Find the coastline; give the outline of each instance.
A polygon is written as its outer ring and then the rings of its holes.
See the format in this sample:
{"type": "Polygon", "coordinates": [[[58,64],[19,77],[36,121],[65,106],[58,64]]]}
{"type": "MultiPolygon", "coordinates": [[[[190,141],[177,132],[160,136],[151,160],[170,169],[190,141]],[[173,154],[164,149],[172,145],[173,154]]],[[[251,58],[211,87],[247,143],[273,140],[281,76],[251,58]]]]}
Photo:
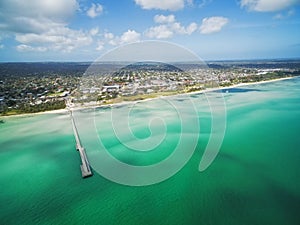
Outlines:
{"type": "Polygon", "coordinates": [[[248,86],[253,85],[257,85],[267,83],[276,82],[285,80],[289,80],[300,76],[294,76],[292,77],[287,77],[275,79],[261,81],[257,82],[241,83],[223,87],[209,88],[204,90],[191,92],[187,93],[179,93],[174,95],[164,96],[160,96],[152,98],[147,98],[142,100],[130,101],[125,101],[117,103],[113,103],[105,105],[89,105],[73,107],[69,108],[67,107],[63,109],[45,111],[43,112],[31,113],[27,113],[14,115],[0,116],[0,119],[4,118],[25,117],[38,115],[51,114],[65,114],[69,113],[70,110],[74,111],[83,109],[87,109],[102,108],[107,107],[120,106],[130,104],[134,104],[140,102],[144,102],[148,101],[162,97],[181,96],[188,95],[205,93],[218,90],[230,89],[238,87],[248,86]]]}
{"type": "Polygon", "coordinates": [[[300,77],[300,76],[294,76],[292,77],[287,77],[275,79],[261,81],[257,82],[241,83],[228,86],[224,87],[208,88],[204,90],[197,91],[186,93],[180,93],[172,95],[164,96],[160,96],[153,98],[148,98],[140,100],[132,101],[125,101],[117,103],[113,103],[105,105],[96,105],[77,107],[71,109],[73,110],[88,109],[97,108],[112,107],[117,106],[121,106],[129,104],[134,104],[140,102],[144,102],[156,99],[163,97],[168,98],[166,97],[183,96],[187,95],[200,94],[210,92],[218,90],[230,89],[238,87],[254,85],[257,85],[267,83],[276,82],[285,80],[289,80],[295,78],[300,77]]]}
{"type": "Polygon", "coordinates": [[[0,119],[5,118],[23,117],[26,117],[38,115],[53,114],[65,114],[69,112],[70,111],[66,108],[63,109],[51,110],[41,112],[31,113],[27,113],[12,115],[2,115],[1,114],[0,119]]]}
{"type": "MultiPolygon", "coordinates": [[[[277,82],[279,81],[288,80],[299,77],[300,76],[294,76],[292,77],[286,77],[275,79],[260,81],[256,82],[242,83],[232,85],[223,87],[213,88],[204,90],[205,92],[208,91],[214,91],[219,90],[230,89],[238,87],[248,86],[253,85],[257,85],[267,83],[277,82]]],[[[192,92],[195,93],[197,92],[192,92]]]]}

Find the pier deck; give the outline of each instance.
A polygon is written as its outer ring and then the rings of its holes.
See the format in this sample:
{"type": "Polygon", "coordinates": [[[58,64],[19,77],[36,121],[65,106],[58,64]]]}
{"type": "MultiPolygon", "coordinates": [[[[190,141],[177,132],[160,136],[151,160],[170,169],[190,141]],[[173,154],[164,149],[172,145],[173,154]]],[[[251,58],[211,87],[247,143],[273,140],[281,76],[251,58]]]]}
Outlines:
{"type": "Polygon", "coordinates": [[[69,111],[71,112],[71,117],[72,125],[76,142],[76,148],[79,152],[80,154],[81,162],[82,164],[80,165],[82,176],[83,178],[88,177],[93,175],[86,155],[85,150],[81,144],[80,140],[76,126],[72,112],[73,111],[69,111]]]}

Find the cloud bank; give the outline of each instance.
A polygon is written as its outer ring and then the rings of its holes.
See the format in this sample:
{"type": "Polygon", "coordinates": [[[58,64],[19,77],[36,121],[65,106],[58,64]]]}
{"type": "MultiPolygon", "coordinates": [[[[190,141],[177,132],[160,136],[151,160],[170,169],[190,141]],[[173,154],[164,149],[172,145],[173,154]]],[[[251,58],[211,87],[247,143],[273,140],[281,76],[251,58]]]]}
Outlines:
{"type": "Polygon", "coordinates": [[[19,1],[3,0],[0,3],[0,7],[2,11],[0,15],[0,31],[7,33],[11,33],[15,35],[15,40],[21,43],[15,48],[19,51],[37,51],[41,52],[49,50],[68,52],[80,47],[88,45],[93,41],[91,37],[96,31],[92,31],[92,34],[86,31],[72,29],[67,26],[70,18],[75,14],[79,7],[76,0],[42,0],[44,1],[36,0],[19,1]]]}

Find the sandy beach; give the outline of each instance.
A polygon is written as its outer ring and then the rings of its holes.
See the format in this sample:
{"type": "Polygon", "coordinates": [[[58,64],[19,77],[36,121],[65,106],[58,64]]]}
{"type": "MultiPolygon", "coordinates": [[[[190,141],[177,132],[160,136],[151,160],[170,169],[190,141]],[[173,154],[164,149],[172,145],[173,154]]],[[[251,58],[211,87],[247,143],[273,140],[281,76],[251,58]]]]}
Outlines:
{"type": "Polygon", "coordinates": [[[54,110],[46,111],[34,113],[26,113],[14,115],[10,115],[0,116],[0,118],[22,117],[32,116],[36,115],[51,114],[65,114],[69,112],[67,108],[63,109],[54,110]]]}

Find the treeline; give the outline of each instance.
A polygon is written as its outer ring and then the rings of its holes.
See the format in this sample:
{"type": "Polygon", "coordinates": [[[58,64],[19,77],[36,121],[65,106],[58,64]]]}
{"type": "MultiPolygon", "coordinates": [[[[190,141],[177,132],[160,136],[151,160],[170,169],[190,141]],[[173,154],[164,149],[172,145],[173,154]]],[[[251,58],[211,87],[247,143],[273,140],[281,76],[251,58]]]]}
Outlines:
{"type": "Polygon", "coordinates": [[[12,77],[40,77],[52,75],[67,76],[67,75],[78,76],[82,76],[87,69],[91,63],[71,63],[66,62],[62,63],[58,62],[46,62],[24,63],[0,63],[0,79],[5,76],[12,77]]]}
{"type": "Polygon", "coordinates": [[[256,75],[250,75],[248,76],[235,78],[231,79],[231,82],[234,83],[241,83],[256,82],[276,79],[288,77],[298,76],[300,75],[300,71],[291,72],[285,71],[279,71],[277,72],[272,72],[264,74],[256,75]]]}
{"type": "Polygon", "coordinates": [[[21,105],[16,109],[14,108],[4,107],[1,109],[0,110],[0,115],[4,116],[6,115],[10,115],[28,113],[34,113],[47,111],[60,109],[64,109],[66,106],[65,101],[63,100],[55,100],[50,102],[32,105],[27,103],[21,105]]]}

